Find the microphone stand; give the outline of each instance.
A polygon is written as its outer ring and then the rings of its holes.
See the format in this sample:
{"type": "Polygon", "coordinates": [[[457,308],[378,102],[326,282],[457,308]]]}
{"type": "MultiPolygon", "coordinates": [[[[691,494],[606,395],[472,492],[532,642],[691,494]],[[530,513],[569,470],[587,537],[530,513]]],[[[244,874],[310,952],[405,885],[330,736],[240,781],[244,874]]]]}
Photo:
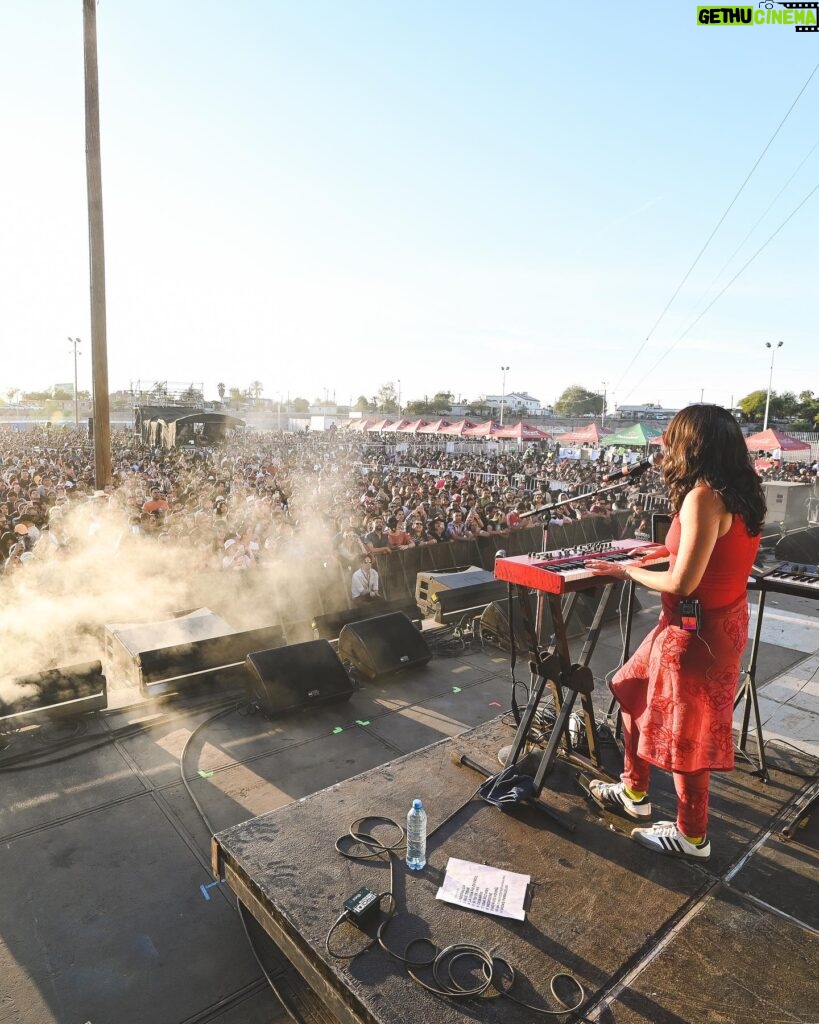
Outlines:
{"type": "Polygon", "coordinates": [[[583,495],[570,497],[543,507],[519,514],[521,520],[549,513],[556,509],[581,501],[592,499],[620,488],[632,482],[641,474],[632,474],[628,476],[624,476],[622,480],[614,483],[605,485],[583,495]]]}
{"type": "MultiPolygon", "coordinates": [[[[643,472],[626,475],[622,479],[612,484],[604,485],[584,495],[567,498],[552,504],[520,514],[520,519],[524,520],[549,513],[564,506],[570,505],[578,501],[585,501],[621,488],[636,479],[643,472]]],[[[542,547],[544,551],[548,549],[548,527],[544,524],[542,547]]]]}
{"type": "Polygon", "coordinates": [[[570,497],[541,508],[520,514],[520,519],[528,519],[578,501],[596,498],[597,496],[611,492],[632,482],[649,469],[654,469],[658,461],[657,456],[653,456],[636,465],[633,470],[620,471],[609,475],[609,481],[613,475],[623,477],[613,483],[606,483],[602,486],[581,496],[570,497]]]}

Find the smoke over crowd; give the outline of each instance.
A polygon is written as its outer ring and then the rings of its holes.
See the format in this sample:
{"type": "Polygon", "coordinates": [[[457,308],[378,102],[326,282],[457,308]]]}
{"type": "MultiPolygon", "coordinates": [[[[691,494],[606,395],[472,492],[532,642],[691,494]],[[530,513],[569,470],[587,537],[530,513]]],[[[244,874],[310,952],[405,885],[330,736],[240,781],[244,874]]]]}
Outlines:
{"type": "Polygon", "coordinates": [[[106,625],[160,622],[206,606],[237,630],[269,626],[294,614],[308,569],[315,585],[343,603],[353,574],[366,551],[387,551],[516,529],[522,513],[570,497],[571,506],[550,513],[552,520],[629,510],[628,536],[647,529],[646,498],[663,493],[662,473],[653,470],[614,493],[592,501],[583,497],[613,465],[561,458],[556,448],[542,442],[510,453],[480,445],[455,453],[428,446],[397,454],[383,445],[342,434],[239,434],[215,446],[151,449],[126,430],[113,435],[113,483],[103,491],[95,489],[92,452],[84,433],[39,429],[0,433],[0,632],[0,699],[4,681],[52,667],[101,658],[106,625]]]}

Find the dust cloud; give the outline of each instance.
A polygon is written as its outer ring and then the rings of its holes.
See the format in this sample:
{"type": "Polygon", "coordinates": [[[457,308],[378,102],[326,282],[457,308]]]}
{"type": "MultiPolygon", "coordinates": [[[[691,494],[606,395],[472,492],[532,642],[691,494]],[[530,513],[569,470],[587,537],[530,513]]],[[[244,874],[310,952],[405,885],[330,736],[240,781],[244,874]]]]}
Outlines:
{"type": "Polygon", "coordinates": [[[0,591],[0,700],[13,698],[14,680],[49,669],[103,658],[105,624],[138,624],[162,622],[205,606],[223,618],[235,631],[304,620],[323,610],[316,600],[344,601],[346,583],[331,552],[327,528],[314,503],[295,529],[293,521],[283,516],[277,528],[284,538],[282,554],[258,551],[260,566],[241,572],[216,569],[204,563],[201,549],[191,537],[168,533],[150,539],[133,534],[116,495],[111,499],[89,501],[77,506],[62,505],[50,516],[49,529],[43,532],[23,566],[1,580],[0,591]]]}

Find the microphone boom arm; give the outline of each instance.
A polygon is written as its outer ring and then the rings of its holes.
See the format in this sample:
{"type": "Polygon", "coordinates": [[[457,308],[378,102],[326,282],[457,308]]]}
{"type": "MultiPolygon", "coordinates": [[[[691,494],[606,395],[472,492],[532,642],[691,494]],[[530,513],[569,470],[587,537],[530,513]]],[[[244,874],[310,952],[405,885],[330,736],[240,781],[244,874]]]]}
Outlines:
{"type": "Polygon", "coordinates": [[[519,518],[522,520],[534,517],[574,503],[591,499],[618,489],[632,482],[634,478],[623,477],[623,479],[613,484],[600,487],[593,491],[579,496],[571,497],[537,509],[526,512],[520,514],[519,518]]]}

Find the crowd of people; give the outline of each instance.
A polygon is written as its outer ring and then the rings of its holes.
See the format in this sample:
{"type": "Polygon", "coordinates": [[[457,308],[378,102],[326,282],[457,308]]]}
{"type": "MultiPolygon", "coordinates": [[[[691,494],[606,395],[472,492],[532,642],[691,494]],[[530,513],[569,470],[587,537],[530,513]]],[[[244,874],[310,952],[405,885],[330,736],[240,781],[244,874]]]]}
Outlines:
{"type": "MultiPolygon", "coordinates": [[[[607,516],[628,510],[623,536],[648,536],[649,511],[665,493],[661,473],[655,468],[598,497],[584,496],[600,485],[602,477],[630,457],[624,452],[610,453],[606,461],[561,458],[557,448],[541,442],[522,451],[491,452],[479,449],[456,453],[421,447],[395,455],[387,448],[338,431],[327,434],[239,433],[217,446],[151,449],[129,430],[112,434],[113,482],[103,490],[94,487],[93,449],[83,431],[37,428],[0,434],[0,553],[4,575],[25,569],[27,563],[58,557],[75,542],[77,529],[89,535],[103,523],[115,527],[118,547],[170,543],[190,551],[190,569],[237,571],[318,550],[335,557],[351,575],[367,552],[391,551],[514,530],[535,523],[558,524],[591,515],[607,516]],[[526,512],[549,509],[536,519],[526,519],[526,512]],[[71,516],[80,507],[84,517],[71,516]]],[[[816,479],[815,465],[786,464],[790,473],[816,479]]]]}

